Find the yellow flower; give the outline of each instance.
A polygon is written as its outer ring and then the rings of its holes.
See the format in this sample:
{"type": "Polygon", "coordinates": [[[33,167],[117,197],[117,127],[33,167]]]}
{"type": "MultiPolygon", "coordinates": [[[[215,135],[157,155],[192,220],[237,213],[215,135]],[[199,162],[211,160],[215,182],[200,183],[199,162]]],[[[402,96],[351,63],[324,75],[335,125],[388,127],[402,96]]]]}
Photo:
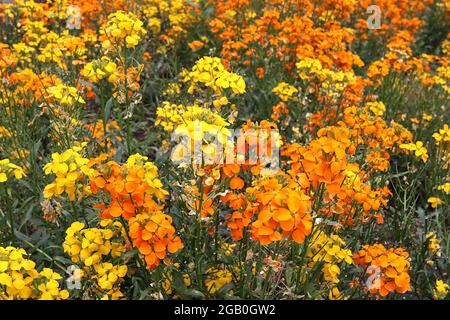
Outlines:
{"type": "Polygon", "coordinates": [[[90,168],[89,159],[83,158],[80,152],[87,143],[82,143],[81,146],[76,146],[61,153],[52,153],[52,162],[48,163],[44,166],[44,171],[46,175],[53,174],[56,176],[55,180],[44,188],[44,198],[50,198],[55,196],[59,196],[65,192],[68,194],[70,200],[74,201],[77,194],[80,198],[90,193],[90,189],[83,184],[83,179],[94,173],[94,170],[90,168]]]}
{"type": "Polygon", "coordinates": [[[224,250],[225,256],[230,256],[232,255],[234,250],[236,246],[236,243],[233,244],[223,243],[219,246],[224,250]]]}
{"type": "Polygon", "coordinates": [[[39,299],[44,300],[67,299],[69,295],[68,290],[60,290],[58,281],[62,279],[61,275],[48,268],[44,268],[40,273],[35,268],[35,262],[25,258],[27,254],[24,249],[12,247],[0,247],[0,299],[39,299]]]}
{"type": "Polygon", "coordinates": [[[273,88],[272,92],[276,94],[280,99],[284,101],[288,101],[292,96],[298,92],[298,91],[295,87],[284,82],[280,82],[275,88],[273,88]]]}
{"type": "Polygon", "coordinates": [[[366,104],[366,106],[371,112],[377,116],[382,116],[386,110],[386,108],[383,102],[370,102],[366,104]]]}
{"type": "Polygon", "coordinates": [[[431,121],[433,119],[432,115],[426,114],[428,113],[423,113],[422,118],[423,120],[427,121],[431,121]]]}
{"type": "Polygon", "coordinates": [[[86,266],[94,266],[102,261],[102,257],[110,254],[114,257],[120,257],[124,251],[124,247],[120,242],[112,241],[112,238],[118,235],[122,229],[120,225],[112,224],[103,228],[86,228],[83,223],[76,221],[66,230],[66,237],[63,246],[64,251],[69,255],[74,263],[82,263],[86,266]]]}
{"type": "Polygon", "coordinates": [[[337,287],[333,287],[330,291],[328,296],[329,300],[340,300],[344,299],[344,295],[341,293],[337,287]]]}
{"type": "Polygon", "coordinates": [[[352,252],[348,249],[342,248],[345,246],[345,242],[337,235],[331,235],[329,236],[322,232],[317,232],[312,239],[310,250],[308,251],[307,255],[311,260],[309,266],[312,267],[317,264],[323,263],[322,272],[325,280],[329,283],[339,283],[339,275],[341,271],[338,264],[343,263],[351,264],[353,262],[352,257],[352,252]]]}
{"type": "Polygon", "coordinates": [[[0,125],[0,138],[7,138],[11,137],[11,133],[8,129],[3,126],[0,125]]]}
{"type": "Polygon", "coordinates": [[[182,105],[178,105],[169,103],[168,101],[164,101],[161,106],[157,108],[156,115],[157,113],[157,118],[155,124],[163,127],[166,132],[171,132],[175,129],[177,125],[183,122],[181,115],[186,111],[186,107],[182,105]]]}
{"type": "Polygon", "coordinates": [[[437,256],[439,257],[441,256],[440,243],[440,242],[435,233],[431,231],[426,236],[426,237],[428,244],[428,249],[432,254],[437,256]]]}
{"type": "Polygon", "coordinates": [[[436,208],[444,203],[440,198],[436,197],[429,197],[427,201],[427,202],[431,204],[432,208],[436,208]]]}
{"type": "Polygon", "coordinates": [[[443,191],[447,194],[449,194],[450,192],[450,182],[447,182],[443,184],[438,186],[437,189],[441,191],[443,191]]]}
{"type": "Polygon", "coordinates": [[[81,71],[81,75],[89,81],[94,83],[100,81],[98,80],[107,79],[111,83],[115,83],[119,77],[117,68],[117,64],[110,60],[110,58],[104,56],[99,59],[95,60],[91,62],[87,63],[81,71]]]}
{"type": "Polygon", "coordinates": [[[241,94],[245,93],[246,84],[244,80],[240,75],[233,73],[227,71],[219,58],[206,56],[198,60],[190,72],[186,74],[183,79],[183,82],[189,82],[190,86],[188,92],[192,94],[196,88],[200,90],[201,88],[197,86],[201,84],[212,89],[217,94],[222,94],[222,89],[226,89],[230,88],[234,94],[241,94]]]}
{"type": "Polygon", "coordinates": [[[5,182],[7,181],[9,177],[13,176],[17,179],[22,179],[25,175],[26,177],[24,170],[20,167],[12,163],[11,163],[9,159],[4,159],[0,160],[0,183],[5,182]]]}
{"type": "Polygon", "coordinates": [[[99,287],[104,290],[112,290],[116,283],[127,274],[128,269],[126,265],[114,265],[110,263],[106,262],[105,263],[101,263],[94,265],[94,269],[97,273],[96,276],[99,287]]]}
{"type": "Polygon", "coordinates": [[[400,148],[403,149],[410,151],[414,151],[415,156],[422,159],[423,162],[426,162],[428,158],[428,156],[427,149],[423,146],[423,142],[422,141],[418,141],[415,143],[402,144],[401,143],[400,148]]]}
{"type": "Polygon", "coordinates": [[[213,294],[220,290],[222,287],[232,282],[233,281],[233,277],[232,273],[228,270],[221,270],[213,268],[211,268],[207,270],[206,274],[205,285],[209,294],[213,294]]]}
{"type": "Polygon", "coordinates": [[[323,68],[321,63],[318,59],[305,58],[296,64],[297,70],[298,68],[300,78],[303,80],[308,80],[313,79],[321,82],[321,88],[325,91],[328,96],[334,97],[338,95],[348,86],[354,83],[356,79],[355,74],[351,71],[347,72],[339,71],[335,71],[325,68],[323,68]]]}
{"type": "Polygon", "coordinates": [[[437,299],[444,299],[447,295],[450,289],[450,286],[442,280],[436,280],[436,283],[434,291],[434,298],[437,299]]]}
{"type": "Polygon", "coordinates": [[[221,97],[221,98],[214,100],[213,103],[214,107],[218,108],[226,105],[229,103],[228,99],[225,97],[221,97]]]}
{"type": "Polygon", "coordinates": [[[442,142],[450,142],[450,128],[446,123],[440,130],[432,135],[438,145],[442,142]]]}
{"type": "Polygon", "coordinates": [[[58,84],[60,85],[51,86],[47,88],[48,97],[52,102],[61,104],[62,106],[69,107],[73,106],[76,103],[85,104],[85,102],[76,88],[62,84],[58,84]]]}
{"type": "Polygon", "coordinates": [[[143,22],[138,19],[136,15],[119,10],[109,15],[106,23],[101,26],[100,30],[100,34],[106,36],[102,44],[103,48],[107,50],[115,48],[120,48],[124,43],[127,48],[135,48],[141,39],[146,33],[146,31],[143,27],[143,22]]]}
{"type": "Polygon", "coordinates": [[[85,228],[84,224],[77,221],[72,223],[70,227],[66,230],[66,237],[63,243],[64,252],[68,254],[71,258],[72,262],[76,263],[82,268],[78,276],[101,290],[105,296],[113,296],[116,298],[122,297],[122,293],[118,289],[118,285],[122,282],[128,271],[127,265],[115,265],[105,260],[110,259],[116,259],[122,256],[125,250],[124,246],[120,240],[125,232],[120,222],[105,219],[100,222],[101,228],[85,228]]]}
{"type": "Polygon", "coordinates": [[[311,75],[320,73],[322,70],[322,65],[320,61],[316,59],[306,58],[296,64],[296,66],[299,71],[300,78],[304,80],[308,79],[311,75]]]}

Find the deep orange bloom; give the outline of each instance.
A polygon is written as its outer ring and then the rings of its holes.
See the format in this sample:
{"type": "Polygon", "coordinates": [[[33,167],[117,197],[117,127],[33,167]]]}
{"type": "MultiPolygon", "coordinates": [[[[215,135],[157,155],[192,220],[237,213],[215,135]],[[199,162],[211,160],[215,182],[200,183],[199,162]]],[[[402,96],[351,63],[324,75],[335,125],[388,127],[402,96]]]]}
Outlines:
{"type": "Polygon", "coordinates": [[[364,245],[362,250],[359,251],[353,255],[354,263],[356,265],[361,265],[366,271],[370,266],[373,274],[369,275],[375,280],[368,283],[367,287],[368,291],[374,294],[379,294],[383,297],[394,291],[402,294],[408,291],[411,291],[410,282],[410,277],[408,273],[410,265],[408,252],[401,248],[395,248],[387,249],[381,244],[376,244],[372,245],[364,245]]]}

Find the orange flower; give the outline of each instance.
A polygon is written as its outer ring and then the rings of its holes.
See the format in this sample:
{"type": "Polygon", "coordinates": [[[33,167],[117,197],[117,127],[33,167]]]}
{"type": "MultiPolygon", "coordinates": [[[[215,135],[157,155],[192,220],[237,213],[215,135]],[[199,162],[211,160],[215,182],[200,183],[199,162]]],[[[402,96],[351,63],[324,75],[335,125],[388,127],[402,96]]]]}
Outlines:
{"type": "Polygon", "coordinates": [[[230,187],[232,190],[241,189],[244,187],[244,180],[238,177],[235,177],[231,179],[230,183],[230,187]]]}
{"type": "Polygon", "coordinates": [[[139,214],[129,219],[129,234],[133,242],[133,245],[138,249],[139,253],[145,256],[145,261],[148,269],[154,269],[160,264],[161,260],[166,259],[167,254],[173,254],[183,248],[183,244],[179,236],[175,236],[175,229],[172,224],[172,218],[164,213],[158,211],[158,212],[139,214]]]}
{"type": "Polygon", "coordinates": [[[92,193],[97,194],[101,189],[110,199],[109,205],[102,203],[94,207],[102,210],[100,216],[107,219],[123,216],[126,220],[137,214],[143,212],[151,212],[159,208],[156,199],[163,200],[167,194],[157,176],[157,168],[151,162],[147,162],[147,157],[136,154],[129,157],[127,161],[124,165],[120,165],[114,161],[110,161],[105,164],[98,163],[98,170],[91,177],[90,181],[92,193]]]}
{"type": "Polygon", "coordinates": [[[199,50],[200,49],[205,45],[202,41],[195,40],[191,42],[188,45],[190,49],[194,52],[199,50]]]}
{"type": "Polygon", "coordinates": [[[289,185],[283,187],[277,178],[264,178],[254,183],[255,187],[247,190],[249,197],[255,196],[259,209],[257,219],[251,225],[252,238],[259,240],[263,244],[268,244],[280,240],[284,237],[290,237],[298,243],[302,243],[307,235],[311,234],[312,224],[310,213],[311,205],[310,197],[306,195],[301,191],[292,189],[289,185]]]}
{"type": "Polygon", "coordinates": [[[265,75],[265,71],[264,68],[259,68],[261,67],[257,68],[256,73],[259,79],[263,79],[265,75]]]}
{"type": "Polygon", "coordinates": [[[354,263],[356,265],[360,265],[365,269],[367,273],[372,273],[369,280],[374,280],[366,282],[368,291],[373,294],[379,294],[383,297],[387,296],[390,292],[396,292],[402,294],[408,291],[411,291],[410,282],[410,277],[408,273],[410,265],[408,258],[409,256],[408,252],[401,248],[395,248],[387,249],[381,244],[375,244],[373,245],[364,245],[362,250],[359,251],[353,255],[354,263]]]}
{"type": "Polygon", "coordinates": [[[288,171],[292,177],[296,177],[297,181],[304,189],[306,194],[311,193],[322,195],[322,198],[313,199],[322,203],[319,213],[328,217],[336,216],[340,223],[351,225],[357,220],[365,222],[371,217],[377,217],[377,221],[382,222],[379,209],[387,204],[386,197],[391,194],[387,188],[372,189],[370,185],[365,183],[366,173],[360,170],[358,164],[349,162],[349,158],[355,148],[351,131],[344,127],[327,127],[320,129],[317,133],[318,138],[311,141],[306,147],[293,144],[284,149],[282,154],[289,157],[288,163],[292,168],[288,171]]]}
{"type": "Polygon", "coordinates": [[[257,240],[262,244],[268,244],[288,238],[300,243],[311,233],[312,223],[310,214],[311,206],[311,201],[309,196],[305,195],[302,191],[295,188],[295,183],[290,183],[288,175],[281,175],[274,177],[267,177],[259,179],[253,182],[253,186],[247,189],[244,194],[237,194],[229,193],[222,198],[222,201],[229,203],[231,208],[235,210],[232,214],[226,216],[228,229],[230,228],[233,239],[237,241],[243,238],[244,229],[249,227],[252,239],[257,240]]]}
{"type": "MultiPolygon", "coordinates": [[[[104,127],[102,120],[98,120],[95,124],[86,124],[85,126],[89,131],[90,135],[96,140],[100,148],[108,150],[108,155],[112,156],[116,153],[116,149],[112,147],[112,142],[110,136],[114,136],[116,141],[123,141],[119,131],[120,127],[116,120],[109,121],[104,127]],[[106,134],[111,132],[115,134],[108,135],[106,134]]],[[[89,140],[89,136],[84,139],[89,140]]]]}

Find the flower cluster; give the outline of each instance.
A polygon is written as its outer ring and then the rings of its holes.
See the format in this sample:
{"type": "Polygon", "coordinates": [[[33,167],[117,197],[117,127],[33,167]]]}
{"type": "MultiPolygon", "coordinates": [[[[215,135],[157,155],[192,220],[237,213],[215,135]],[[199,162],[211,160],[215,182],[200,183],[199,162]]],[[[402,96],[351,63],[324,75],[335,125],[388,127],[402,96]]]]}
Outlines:
{"type": "Polygon", "coordinates": [[[133,246],[137,248],[140,254],[144,255],[147,267],[151,269],[157,267],[160,261],[166,257],[167,252],[174,253],[183,247],[181,240],[175,233],[175,229],[172,224],[172,218],[162,212],[162,206],[158,206],[157,200],[163,200],[168,193],[162,188],[162,184],[158,177],[158,168],[152,163],[147,161],[148,158],[139,154],[135,154],[130,156],[125,164],[120,165],[115,162],[99,163],[96,171],[91,177],[91,189],[94,194],[102,194],[109,199],[109,204],[101,203],[94,206],[102,210],[100,216],[104,219],[112,219],[120,217],[126,219],[133,246]]]}
{"type": "Polygon", "coordinates": [[[321,213],[326,216],[337,216],[340,223],[353,224],[356,220],[365,221],[369,218],[375,216],[382,222],[379,210],[388,203],[385,197],[389,195],[389,191],[385,188],[373,189],[370,184],[364,182],[364,173],[359,168],[358,164],[349,162],[347,152],[351,154],[355,148],[351,140],[351,131],[343,127],[329,127],[321,129],[317,132],[318,138],[311,141],[306,147],[295,144],[288,146],[284,152],[290,158],[291,174],[297,176],[301,185],[315,193],[319,192],[322,196],[323,201],[330,205],[325,205],[321,213]]]}
{"type": "Polygon", "coordinates": [[[158,177],[158,170],[156,166],[147,160],[148,158],[139,154],[135,154],[130,156],[125,164],[121,165],[113,161],[105,163],[100,163],[90,176],[90,186],[93,193],[98,194],[101,190],[110,199],[109,204],[103,203],[96,205],[97,208],[102,210],[101,217],[107,219],[121,217],[128,219],[135,215],[143,210],[151,212],[158,206],[154,199],[163,199],[168,193],[162,187],[162,183],[158,177]]]}
{"type": "Polygon", "coordinates": [[[103,79],[107,79],[111,83],[116,82],[118,78],[117,71],[117,64],[110,59],[106,56],[104,56],[99,59],[93,61],[86,64],[80,73],[84,77],[89,81],[95,83],[103,79]]]}
{"type": "Polygon", "coordinates": [[[284,82],[280,82],[275,88],[273,88],[272,92],[276,94],[282,101],[288,101],[294,94],[298,93],[298,91],[295,87],[284,82]]]}
{"type": "Polygon", "coordinates": [[[301,79],[311,81],[311,80],[316,81],[320,83],[320,87],[324,92],[327,96],[334,97],[339,95],[348,87],[354,85],[356,81],[356,77],[352,71],[334,71],[328,68],[324,68],[319,60],[307,58],[301,61],[296,64],[301,79]]]}
{"type": "Polygon", "coordinates": [[[437,144],[444,144],[448,142],[450,142],[450,128],[448,124],[444,124],[444,125],[439,131],[434,133],[433,136],[437,144]]]}
{"type": "Polygon", "coordinates": [[[401,248],[395,248],[387,249],[381,244],[376,244],[372,245],[364,245],[363,248],[353,255],[354,265],[360,265],[369,273],[373,281],[367,284],[368,291],[374,294],[377,293],[383,297],[392,292],[404,293],[411,290],[410,281],[410,277],[408,273],[410,267],[409,256],[408,252],[401,248]]]}
{"type": "Polygon", "coordinates": [[[124,232],[122,225],[118,222],[112,222],[108,220],[101,221],[101,228],[86,228],[85,224],[77,221],[72,223],[70,227],[66,230],[66,236],[63,245],[64,252],[68,254],[73,262],[77,264],[82,268],[79,277],[79,281],[89,281],[93,282],[98,286],[99,290],[94,290],[93,294],[99,294],[106,299],[109,296],[117,298],[121,296],[119,289],[120,284],[127,273],[128,269],[126,265],[114,264],[105,260],[109,259],[116,260],[122,256],[125,250],[125,247],[118,237],[124,232]]]}
{"type": "Polygon", "coordinates": [[[246,85],[244,80],[240,75],[227,71],[221,61],[220,58],[207,56],[202,58],[196,62],[191,71],[184,76],[183,81],[189,83],[189,87],[188,92],[193,93],[196,89],[201,91],[201,85],[211,88],[216,94],[220,94],[226,89],[230,88],[234,94],[244,94],[246,85]]]}
{"type": "Polygon", "coordinates": [[[85,101],[77,89],[77,88],[62,84],[54,86],[47,88],[48,96],[48,100],[56,104],[59,104],[64,107],[68,108],[72,107],[76,103],[85,104],[85,101]]]}
{"type": "Polygon", "coordinates": [[[228,284],[233,282],[234,278],[233,277],[233,273],[226,269],[215,269],[211,268],[206,271],[206,277],[204,281],[206,288],[208,293],[212,295],[216,293],[224,286],[228,284]]]}
{"type": "Polygon", "coordinates": [[[250,1],[220,1],[215,7],[214,15],[209,24],[211,32],[221,40],[221,55],[226,63],[248,67],[259,76],[264,74],[265,69],[271,69],[267,61],[277,61],[276,66],[292,70],[298,58],[318,57],[320,62],[328,67],[333,65],[348,69],[354,65],[359,66],[363,65],[361,58],[353,52],[346,50],[356,39],[354,30],[342,26],[352,24],[349,20],[351,13],[359,7],[364,9],[370,6],[351,1],[340,3],[329,1],[322,3],[310,0],[300,2],[293,0],[271,2],[252,7],[250,1]],[[313,17],[329,17],[320,21],[313,17]]]}
{"type": "Polygon", "coordinates": [[[428,233],[427,232],[426,239],[428,243],[428,251],[433,255],[435,255],[439,257],[441,256],[441,250],[440,241],[437,237],[435,233],[432,231],[428,233]]]}
{"type": "Polygon", "coordinates": [[[161,260],[166,258],[167,253],[175,253],[183,248],[183,244],[179,236],[175,236],[175,229],[172,224],[172,218],[169,216],[161,212],[155,212],[151,213],[143,213],[131,218],[129,222],[130,228],[129,233],[135,247],[137,247],[140,253],[145,256],[145,261],[147,265],[147,268],[152,269],[158,266],[161,260]]]}
{"type": "MultiPolygon", "coordinates": [[[[70,35],[68,30],[64,30],[61,34],[57,34],[51,31],[48,33],[39,37],[43,40],[40,45],[41,47],[37,56],[37,60],[44,63],[55,64],[63,70],[67,70],[70,65],[70,61],[75,61],[76,64],[86,57],[86,51],[85,44],[82,38],[70,35]]],[[[25,51],[31,50],[26,53],[31,53],[35,50],[24,45],[18,50],[19,52],[25,49],[25,51]]]]}
{"type": "Polygon", "coordinates": [[[53,174],[56,176],[55,180],[46,186],[44,190],[44,197],[49,198],[61,196],[61,195],[66,192],[72,202],[76,198],[81,198],[90,194],[90,188],[85,183],[85,179],[93,172],[90,166],[89,159],[83,157],[81,153],[85,145],[84,143],[80,146],[76,146],[61,153],[53,153],[52,156],[53,161],[44,165],[44,171],[46,175],[53,174]]]}
{"type": "Polygon", "coordinates": [[[80,262],[88,267],[93,266],[101,262],[103,256],[111,255],[113,257],[120,257],[125,249],[120,242],[110,241],[116,235],[113,229],[86,228],[85,224],[80,222],[74,222],[66,231],[66,237],[63,246],[64,251],[69,254],[73,262],[78,263],[80,262]]]}
{"type": "Polygon", "coordinates": [[[167,101],[163,101],[162,105],[157,108],[156,112],[157,118],[155,122],[155,125],[163,127],[164,130],[168,132],[173,132],[176,127],[183,122],[182,115],[186,110],[188,108],[183,105],[172,104],[167,101]]]}
{"type": "Polygon", "coordinates": [[[386,108],[383,102],[369,102],[366,104],[366,108],[368,108],[373,114],[377,116],[381,116],[385,113],[386,109],[386,108]]]}
{"type": "Polygon", "coordinates": [[[9,178],[13,176],[17,179],[22,179],[25,175],[25,174],[24,170],[20,167],[12,163],[11,163],[9,159],[3,159],[1,160],[0,161],[0,183],[6,182],[9,178]]]}
{"type": "Polygon", "coordinates": [[[218,157],[221,155],[219,148],[226,146],[227,137],[231,136],[231,132],[226,128],[230,124],[219,115],[209,109],[196,106],[186,107],[186,111],[181,114],[180,119],[183,121],[175,127],[174,134],[184,140],[173,150],[172,157],[172,161],[177,161],[189,159],[193,156],[195,163],[200,163],[201,159],[195,159],[194,151],[200,146],[202,151],[209,158],[205,160],[208,163],[219,163],[218,157]],[[211,142],[218,141],[215,143],[211,142]]]}
{"type": "Polygon", "coordinates": [[[415,156],[421,159],[422,159],[423,162],[426,162],[428,158],[428,154],[427,150],[424,146],[423,142],[421,141],[417,141],[416,143],[402,144],[400,146],[401,149],[404,149],[409,151],[413,151],[415,156]]]}
{"type": "Polygon", "coordinates": [[[141,39],[146,33],[146,31],[143,27],[143,22],[138,19],[134,14],[121,11],[117,11],[108,16],[108,21],[100,27],[100,34],[103,38],[102,46],[105,50],[109,50],[113,49],[119,51],[122,46],[129,48],[135,48],[141,39]]]}
{"type": "Polygon", "coordinates": [[[188,2],[180,0],[145,0],[140,5],[139,9],[147,22],[148,27],[153,35],[157,36],[156,40],[160,40],[155,44],[157,45],[155,51],[159,53],[163,53],[173,48],[177,42],[186,37],[189,29],[198,19],[196,14],[198,13],[198,0],[188,2]]]}
{"type": "Polygon", "coordinates": [[[66,290],[61,290],[58,280],[62,279],[61,275],[48,268],[43,268],[40,273],[35,269],[36,265],[32,260],[27,259],[27,254],[25,250],[21,248],[10,247],[0,247],[0,299],[4,299],[8,300],[15,299],[33,299],[48,300],[67,299],[70,293],[66,290]]]}
{"type": "Polygon", "coordinates": [[[99,287],[103,290],[113,290],[114,287],[120,279],[125,277],[127,273],[128,269],[126,265],[114,265],[108,262],[99,263],[94,265],[93,267],[96,273],[96,277],[99,287]]]}
{"type": "Polygon", "coordinates": [[[323,263],[322,272],[325,280],[331,284],[335,284],[339,282],[339,278],[338,277],[341,272],[339,265],[344,262],[347,264],[352,264],[352,253],[349,249],[345,249],[345,242],[338,236],[333,234],[329,236],[324,233],[319,231],[312,236],[310,251],[308,251],[308,256],[311,260],[311,267],[319,263],[323,263]]]}
{"type": "Polygon", "coordinates": [[[445,299],[447,295],[450,290],[450,286],[442,280],[436,280],[436,283],[434,293],[434,298],[438,300],[439,299],[445,299]]]}
{"type": "Polygon", "coordinates": [[[311,212],[311,198],[302,191],[295,188],[293,183],[288,181],[286,176],[281,175],[274,177],[267,177],[255,180],[252,187],[247,188],[246,193],[246,200],[232,196],[226,198],[235,210],[232,214],[228,216],[228,226],[231,230],[232,239],[238,240],[242,239],[245,226],[250,226],[251,237],[263,244],[268,244],[282,240],[284,238],[289,238],[298,243],[302,243],[312,230],[311,212]]]}
{"type": "Polygon", "coordinates": [[[403,144],[409,144],[412,140],[412,133],[400,124],[393,121],[389,124],[381,117],[385,109],[384,103],[375,101],[368,102],[361,108],[354,106],[344,108],[343,122],[340,124],[350,130],[350,134],[354,144],[351,149],[352,153],[359,146],[364,146],[367,150],[365,157],[366,162],[374,169],[380,171],[386,171],[389,167],[390,153],[394,151],[398,147],[403,144]]]}

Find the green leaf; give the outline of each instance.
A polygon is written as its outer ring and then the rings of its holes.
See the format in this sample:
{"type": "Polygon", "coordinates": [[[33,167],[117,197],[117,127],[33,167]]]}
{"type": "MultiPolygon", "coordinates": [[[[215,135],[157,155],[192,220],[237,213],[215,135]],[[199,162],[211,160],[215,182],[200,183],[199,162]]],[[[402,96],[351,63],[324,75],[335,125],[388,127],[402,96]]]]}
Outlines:
{"type": "Polygon", "coordinates": [[[217,296],[224,299],[228,292],[235,288],[235,287],[234,283],[228,283],[220,288],[217,292],[217,296]]]}
{"type": "Polygon", "coordinates": [[[177,291],[178,295],[179,293],[183,299],[201,300],[206,298],[205,297],[203,293],[195,289],[183,289],[185,290],[177,291]]]}
{"type": "Polygon", "coordinates": [[[106,102],[104,112],[104,122],[106,123],[110,116],[113,104],[113,97],[112,97],[106,102]]]}

